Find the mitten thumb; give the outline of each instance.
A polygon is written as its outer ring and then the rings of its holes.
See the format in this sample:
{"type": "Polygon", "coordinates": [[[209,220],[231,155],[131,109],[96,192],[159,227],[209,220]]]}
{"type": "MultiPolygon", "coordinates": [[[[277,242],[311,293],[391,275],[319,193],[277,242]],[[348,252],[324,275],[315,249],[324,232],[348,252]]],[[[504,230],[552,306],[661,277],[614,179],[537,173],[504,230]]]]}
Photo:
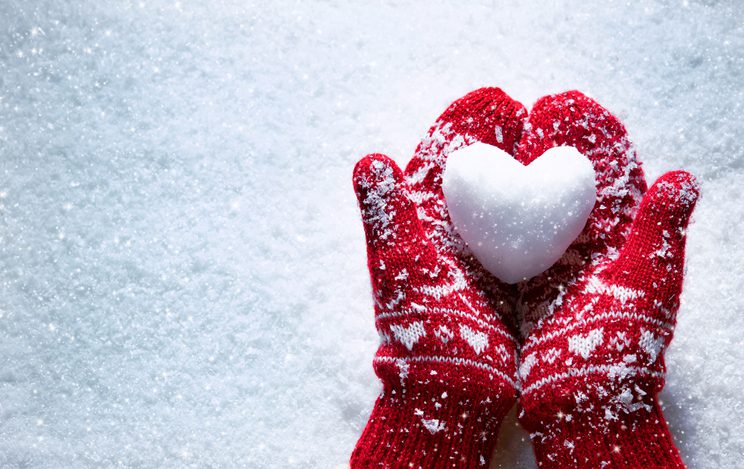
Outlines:
{"type": "Polygon", "coordinates": [[[418,217],[416,205],[409,198],[407,185],[400,169],[390,158],[379,154],[373,154],[365,157],[358,162],[354,170],[353,181],[361,212],[367,241],[368,263],[378,304],[385,303],[400,292],[406,282],[407,274],[403,275],[407,267],[423,262],[432,263],[436,257],[435,251],[424,234],[418,217]]]}
{"type": "MultiPolygon", "coordinates": [[[[666,312],[666,316],[673,315],[677,308],[682,287],[687,226],[699,195],[699,187],[694,177],[685,171],[672,171],[663,175],[645,194],[633,223],[631,232],[619,257],[614,263],[610,270],[616,284],[639,290],[643,293],[645,300],[657,309],[666,312]]],[[[672,316],[663,319],[672,320],[672,316]]]]}

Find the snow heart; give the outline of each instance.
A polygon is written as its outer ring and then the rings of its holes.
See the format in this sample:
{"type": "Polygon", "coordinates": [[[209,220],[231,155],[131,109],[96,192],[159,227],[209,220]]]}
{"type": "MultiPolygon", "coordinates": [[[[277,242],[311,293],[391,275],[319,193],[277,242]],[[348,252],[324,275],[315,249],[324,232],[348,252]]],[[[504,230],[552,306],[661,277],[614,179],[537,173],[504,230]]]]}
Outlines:
{"type": "Polygon", "coordinates": [[[595,176],[591,162],[575,148],[566,146],[551,148],[528,166],[524,166],[510,155],[497,147],[478,142],[454,152],[449,156],[443,176],[442,187],[450,216],[457,231],[483,266],[499,279],[508,283],[515,283],[532,277],[546,270],[558,260],[583,229],[596,200],[595,176]]]}

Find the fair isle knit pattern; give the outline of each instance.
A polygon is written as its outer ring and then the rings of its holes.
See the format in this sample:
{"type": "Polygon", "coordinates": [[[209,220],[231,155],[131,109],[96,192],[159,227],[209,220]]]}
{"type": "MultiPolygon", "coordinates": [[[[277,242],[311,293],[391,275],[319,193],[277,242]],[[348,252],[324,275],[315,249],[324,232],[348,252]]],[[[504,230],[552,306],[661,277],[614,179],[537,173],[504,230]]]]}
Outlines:
{"type": "Polygon", "coordinates": [[[382,155],[367,155],[355,168],[354,181],[365,229],[377,327],[381,340],[373,365],[384,386],[351,459],[352,467],[411,467],[418,468],[459,467],[487,467],[501,420],[516,399],[516,374],[517,344],[513,321],[513,293],[486,273],[466,250],[449,221],[441,188],[441,177],[448,154],[477,140],[513,151],[522,127],[518,117],[527,113],[498,89],[486,88],[473,92],[453,104],[443,113],[420,144],[404,176],[393,161],[382,155]]]}
{"type": "Polygon", "coordinates": [[[367,155],[355,168],[354,181],[365,229],[377,327],[381,342],[373,365],[384,386],[351,458],[352,467],[487,467],[501,420],[520,392],[520,422],[530,433],[540,468],[603,468],[684,467],[656,398],[664,383],[664,353],[672,338],[682,285],[686,228],[698,195],[698,187],[690,174],[680,171],[665,174],[649,190],[623,125],[609,112],[576,90],[539,99],[530,113],[497,88],[483,88],[463,97],[444,112],[419,146],[404,175],[385,155],[367,155]],[[498,282],[479,265],[452,227],[441,189],[441,178],[448,154],[477,141],[498,146],[526,165],[555,145],[573,145],[594,163],[598,199],[583,231],[557,263],[541,275],[513,287],[498,282]]]}
{"type": "Polygon", "coordinates": [[[648,191],[639,164],[621,123],[605,109],[576,91],[540,99],[531,113],[516,158],[527,163],[554,145],[572,145],[588,156],[595,166],[598,200],[583,232],[557,264],[541,275],[521,284],[518,308],[522,318],[520,421],[530,433],[539,467],[634,468],[684,466],[670,434],[656,397],[664,384],[664,351],[672,339],[682,285],[686,228],[699,192],[693,177],[681,170],[665,174],[648,191]]]}

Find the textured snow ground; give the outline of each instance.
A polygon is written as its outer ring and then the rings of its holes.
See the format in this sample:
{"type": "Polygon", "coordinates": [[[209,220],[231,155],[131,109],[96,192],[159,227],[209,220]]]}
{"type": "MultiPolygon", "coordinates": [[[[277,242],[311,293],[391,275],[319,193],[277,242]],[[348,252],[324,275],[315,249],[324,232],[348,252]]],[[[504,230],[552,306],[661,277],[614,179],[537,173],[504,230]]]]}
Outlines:
{"type": "MultiPolygon", "coordinates": [[[[744,455],[744,346],[744,267],[743,149],[744,119],[744,9],[736,1],[614,3],[595,10],[582,2],[482,2],[468,7],[432,1],[417,5],[317,3],[99,2],[0,1],[0,468],[106,467],[333,467],[345,465],[379,388],[370,364],[376,345],[362,231],[350,180],[353,163],[367,151],[384,151],[404,165],[421,135],[450,101],[478,86],[499,85],[528,106],[542,94],[578,87],[622,117],[638,147],[650,180],[669,169],[686,168],[700,177],[705,191],[689,233],[688,274],[677,334],[668,355],[669,379],[663,396],[669,420],[688,465],[701,468],[736,467],[744,455]]],[[[534,467],[530,447],[512,419],[503,430],[495,467],[534,467]]]]}

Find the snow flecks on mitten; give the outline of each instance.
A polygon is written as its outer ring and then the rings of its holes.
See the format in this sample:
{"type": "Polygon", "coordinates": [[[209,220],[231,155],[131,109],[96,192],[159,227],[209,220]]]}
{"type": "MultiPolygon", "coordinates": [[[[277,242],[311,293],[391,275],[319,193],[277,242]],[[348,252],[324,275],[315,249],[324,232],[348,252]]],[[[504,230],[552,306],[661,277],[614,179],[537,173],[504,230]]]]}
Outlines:
{"type": "Polygon", "coordinates": [[[574,93],[548,98],[540,113],[545,116],[563,116],[554,127],[563,133],[551,136],[543,121],[541,135],[526,138],[525,150],[562,143],[584,146],[584,151],[594,162],[600,196],[583,234],[575,241],[570,262],[560,262],[541,276],[520,286],[520,311],[524,312],[522,356],[530,360],[521,369],[520,421],[530,431],[539,465],[548,467],[683,467],[656,397],[664,384],[664,353],[672,338],[682,286],[686,229],[699,192],[693,177],[681,170],[665,174],[648,191],[622,126],[596,103],[574,93]],[[585,262],[576,265],[575,257],[585,262]]]}
{"type": "Polygon", "coordinates": [[[519,131],[511,120],[516,105],[498,89],[487,88],[473,92],[450,106],[433,126],[418,148],[404,176],[392,160],[382,155],[371,155],[362,159],[355,169],[354,180],[367,238],[368,261],[375,301],[375,322],[382,341],[373,362],[375,371],[383,383],[383,389],[352,457],[352,467],[434,467],[485,467],[490,458],[500,422],[516,399],[516,343],[512,324],[505,323],[504,318],[511,318],[512,302],[501,286],[465,255],[451,227],[441,193],[441,172],[451,151],[463,145],[484,139],[496,142],[495,124],[501,125],[501,145],[514,145],[519,131]]]}
{"type": "Polygon", "coordinates": [[[428,235],[440,249],[459,254],[467,249],[455,231],[448,214],[447,207],[442,190],[442,179],[447,159],[451,153],[476,142],[493,145],[513,155],[522,131],[522,123],[527,114],[523,106],[510,98],[499,88],[484,88],[471,93],[449,107],[431,128],[419,145],[412,159],[406,169],[406,176],[412,190],[412,197],[419,206],[419,215],[423,226],[428,235]]]}
{"type": "Polygon", "coordinates": [[[571,91],[541,98],[533,108],[516,156],[519,161],[527,164],[551,148],[562,145],[574,146],[593,163],[597,188],[597,200],[583,231],[551,269],[520,285],[519,311],[522,318],[522,332],[526,335],[540,318],[550,316],[560,307],[566,290],[571,286],[581,282],[590,273],[616,258],[623,243],[646,186],[641,167],[624,126],[611,114],[591,99],[576,91],[571,91]]]}

